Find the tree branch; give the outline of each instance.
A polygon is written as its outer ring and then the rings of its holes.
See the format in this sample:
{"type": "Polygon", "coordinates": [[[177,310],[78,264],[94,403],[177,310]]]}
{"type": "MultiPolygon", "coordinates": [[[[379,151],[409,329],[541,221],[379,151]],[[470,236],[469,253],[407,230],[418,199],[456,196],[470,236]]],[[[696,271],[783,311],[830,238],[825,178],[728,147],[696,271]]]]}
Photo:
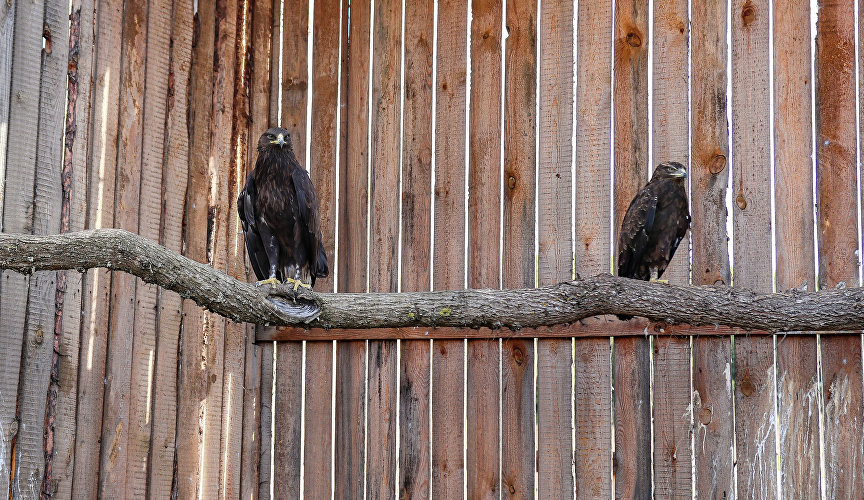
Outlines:
{"type": "Polygon", "coordinates": [[[282,286],[261,288],[237,280],[204,264],[191,260],[140,236],[122,230],[102,229],[46,236],[0,234],[0,268],[28,274],[38,271],[72,269],[82,270],[99,267],[128,272],[148,282],[176,292],[213,312],[238,322],[290,326],[301,326],[321,314],[312,325],[317,327],[354,329],[423,326],[510,328],[536,327],[570,323],[589,317],[606,314],[628,314],[670,324],[721,325],[745,329],[775,331],[851,331],[864,329],[864,288],[841,288],[816,292],[793,290],[776,294],[758,295],[750,291],[720,286],[683,286],[654,283],[602,275],[535,289],[501,290],[469,290],[397,293],[341,294],[301,292],[296,303],[288,288],[282,286]]]}

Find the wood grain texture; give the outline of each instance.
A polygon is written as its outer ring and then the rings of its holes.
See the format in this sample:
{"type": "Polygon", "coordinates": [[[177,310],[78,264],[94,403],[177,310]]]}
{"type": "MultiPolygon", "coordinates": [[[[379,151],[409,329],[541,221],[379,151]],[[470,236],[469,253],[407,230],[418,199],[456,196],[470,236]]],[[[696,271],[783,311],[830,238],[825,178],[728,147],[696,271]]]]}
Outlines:
{"type": "MultiPolygon", "coordinates": [[[[691,85],[692,107],[691,195],[692,280],[693,284],[730,283],[729,257],[727,251],[725,193],[728,181],[727,159],[729,155],[726,112],[727,62],[727,7],[720,3],[694,3],[691,10],[691,85]]],[[[720,498],[736,494],[733,473],[733,431],[731,368],[731,348],[729,339],[693,337],[693,389],[695,492],[700,498],[720,498]]]]}
{"type": "MultiPolygon", "coordinates": [[[[58,310],[57,297],[58,284],[63,288],[65,279],[53,272],[35,273],[29,280],[26,323],[23,332],[24,344],[21,363],[21,377],[18,389],[17,414],[19,425],[13,457],[14,465],[12,484],[13,498],[34,499],[44,491],[53,491],[53,486],[40,484],[46,475],[46,467],[53,467],[53,460],[46,464],[46,453],[53,445],[50,434],[46,435],[52,415],[46,413],[50,400],[48,393],[50,385],[58,310]]],[[[63,168],[63,142],[51,139],[62,137],[65,117],[66,80],[68,64],[69,28],[68,8],[59,1],[45,2],[42,34],[57,46],[41,51],[41,84],[38,101],[38,138],[34,138],[35,173],[33,197],[28,216],[32,217],[32,233],[37,234],[54,234],[60,231],[62,190],[60,181],[63,168]]],[[[6,187],[19,188],[13,184],[6,187]]]]}
{"type": "Polygon", "coordinates": [[[332,453],[332,439],[331,426],[332,422],[333,372],[333,343],[328,341],[306,343],[305,431],[304,462],[304,484],[303,497],[313,499],[329,499],[333,490],[331,481],[332,453]]]}
{"type": "MultiPolygon", "coordinates": [[[[15,4],[11,2],[0,5],[0,24],[3,33],[0,37],[0,118],[8,121],[11,99],[10,93],[12,74],[12,60],[14,36],[15,4]]],[[[2,210],[5,191],[6,168],[9,127],[0,130],[0,180],[0,217],[2,217],[2,210]]]]}
{"type": "MultiPolygon", "coordinates": [[[[189,156],[183,222],[183,245],[184,255],[198,262],[208,262],[208,162],[210,154],[214,70],[213,63],[215,28],[215,5],[207,1],[199,5],[199,11],[195,13],[190,66],[188,119],[189,123],[189,156]]],[[[205,436],[205,415],[210,375],[206,367],[209,359],[205,342],[212,334],[208,318],[189,300],[183,302],[182,329],[178,375],[178,400],[176,435],[176,489],[179,497],[196,497],[203,494],[201,458],[203,439],[212,439],[213,435],[205,436]]]]}
{"type": "MultiPolygon", "coordinates": [[[[431,285],[431,221],[432,127],[434,16],[434,1],[406,2],[405,13],[403,113],[402,170],[402,247],[401,288],[404,292],[429,290],[431,285]]],[[[431,344],[428,340],[408,341],[402,340],[401,345],[400,390],[400,414],[398,498],[429,498],[431,491],[431,447],[430,443],[431,423],[430,403],[431,389],[431,344]]]]}
{"type": "MultiPolygon", "coordinates": [[[[736,287],[743,287],[766,293],[772,291],[771,236],[769,229],[771,225],[770,93],[769,2],[747,0],[732,3],[732,155],[734,262],[733,282],[736,287]]],[[[735,364],[736,382],[735,403],[737,479],[739,493],[757,498],[772,498],[777,496],[777,476],[775,427],[776,397],[773,340],[767,337],[753,338],[735,338],[735,364]]]]}
{"type": "Polygon", "coordinates": [[[727,63],[726,24],[727,8],[721,3],[701,3],[693,6],[691,14],[692,72],[691,80],[692,108],[692,131],[691,186],[692,192],[691,221],[693,284],[731,284],[726,234],[725,192],[728,182],[727,159],[729,155],[726,112],[727,63]]]}
{"type": "MultiPolygon", "coordinates": [[[[260,428],[261,444],[258,457],[259,469],[258,483],[253,490],[253,496],[256,492],[259,499],[272,499],[273,473],[272,464],[273,456],[272,451],[275,445],[272,427],[273,423],[274,355],[276,343],[270,342],[262,346],[261,357],[261,379],[260,428]]],[[[256,335],[266,327],[256,326],[256,335]]]]}
{"type": "MultiPolygon", "coordinates": [[[[141,130],[142,134],[138,214],[139,221],[138,234],[155,241],[160,241],[164,164],[167,134],[166,129],[167,103],[170,67],[163,62],[170,59],[172,4],[165,0],[153,0],[146,9],[145,50],[147,62],[142,72],[145,82],[141,130]]],[[[156,415],[153,413],[154,389],[160,289],[156,286],[137,281],[136,290],[134,337],[132,341],[129,410],[128,445],[126,471],[127,481],[126,496],[143,496],[147,493],[148,478],[157,473],[149,468],[152,439],[151,433],[156,415]]],[[[169,470],[162,469],[161,474],[166,474],[169,470]]],[[[164,412],[163,416],[175,416],[164,412]]]]}
{"type": "MultiPolygon", "coordinates": [[[[93,22],[95,11],[94,1],[74,2],[70,19],[68,83],[62,182],[65,206],[61,210],[61,231],[82,231],[87,223],[86,196],[89,170],[88,161],[91,142],[91,114],[95,47],[93,22]]],[[[61,327],[59,333],[59,346],[55,345],[56,366],[52,368],[52,386],[56,381],[56,404],[53,428],[49,425],[46,431],[54,435],[46,438],[46,453],[48,441],[53,440],[53,458],[50,462],[50,477],[47,463],[43,489],[47,486],[53,487],[55,498],[64,499],[71,498],[75,459],[78,370],[81,361],[80,352],[82,327],[84,273],[66,272],[64,289],[58,284],[58,304],[62,306],[60,313],[61,327]]]]}
{"type": "MultiPolygon", "coordinates": [[[[375,249],[369,253],[369,291],[398,291],[399,267],[398,255],[400,200],[394,194],[400,191],[400,99],[402,5],[398,0],[374,1],[374,12],[371,98],[370,205],[370,247],[375,249]]],[[[389,498],[396,493],[396,476],[397,368],[397,345],[395,341],[375,341],[368,344],[367,440],[366,495],[372,498],[389,498]]]]}
{"type": "MultiPolygon", "coordinates": [[[[612,208],[614,212],[613,233],[613,267],[617,269],[617,244],[621,222],[632,199],[645,181],[649,167],[648,146],[648,102],[649,2],[642,0],[619,2],[615,4],[614,61],[615,79],[613,88],[615,101],[614,185],[612,208]]],[[[613,462],[616,498],[636,498],[641,492],[651,491],[651,415],[649,338],[643,337],[615,339],[613,360],[615,447],[613,462]]]]}
{"type": "Polygon", "coordinates": [[[274,429],[274,498],[298,498],[300,493],[301,432],[302,412],[302,381],[303,344],[299,342],[284,342],[276,345],[275,405],[273,409],[274,429]]]}
{"type": "MultiPolygon", "coordinates": [[[[135,432],[130,414],[133,381],[132,374],[136,304],[136,279],[125,274],[115,273],[112,280],[104,408],[103,413],[99,491],[102,496],[144,494],[144,490],[128,491],[127,486],[135,490],[135,485],[128,482],[127,467],[130,449],[129,440],[135,432]]],[[[114,216],[115,227],[138,233],[139,224],[143,123],[145,91],[144,84],[147,53],[147,4],[124,5],[123,18],[122,63],[120,77],[120,100],[114,216]]],[[[146,373],[146,364],[134,380],[136,397],[141,393],[139,382],[146,373]]],[[[137,363],[146,363],[146,358],[137,358],[137,363]]],[[[144,439],[149,445],[149,434],[144,439]]]]}
{"type": "MultiPolygon", "coordinates": [[[[288,130],[292,140],[294,152],[301,165],[308,167],[306,160],[307,144],[306,120],[307,116],[307,99],[311,98],[309,94],[308,67],[307,51],[308,47],[309,7],[309,0],[296,0],[282,6],[282,43],[280,56],[281,64],[281,120],[279,125],[288,130]]],[[[274,3],[274,13],[279,12],[278,4],[274,3]]],[[[279,50],[278,43],[274,43],[275,50],[279,50]]],[[[278,21],[278,15],[273,17],[278,21]]],[[[274,30],[275,36],[279,30],[274,30]]]]}
{"type": "MultiPolygon", "coordinates": [[[[855,160],[856,138],[856,110],[852,102],[855,98],[855,29],[854,6],[839,2],[819,2],[819,18],[816,29],[816,139],[817,227],[819,248],[818,271],[819,289],[826,289],[842,284],[854,286],[858,284],[859,271],[856,250],[858,246],[856,201],[852,193],[857,193],[855,160]]],[[[860,427],[862,420],[861,340],[855,336],[839,339],[821,339],[824,431],[825,492],[828,497],[857,497],[864,491],[864,476],[857,472],[864,461],[864,445],[861,434],[852,430],[860,427]]]]}
{"type": "MultiPolygon", "coordinates": [[[[652,89],[653,107],[653,157],[650,162],[649,171],[653,173],[653,168],[661,162],[676,161],[688,166],[690,157],[688,139],[689,124],[688,81],[688,49],[689,33],[688,2],[684,0],[665,0],[654,3],[653,22],[653,85],[652,89]]],[[[687,238],[684,238],[662,277],[672,283],[688,283],[690,270],[687,238]]]]}
{"type": "MultiPolygon", "coordinates": [[[[573,149],[573,108],[572,104],[574,55],[572,40],[575,33],[573,23],[573,2],[540,3],[539,32],[539,93],[538,206],[539,284],[543,285],[572,276],[572,206],[571,202],[573,149]]],[[[572,371],[572,340],[537,340],[537,486],[541,498],[573,495],[572,398],[573,394],[572,371]]]]}
{"type": "Polygon", "coordinates": [[[735,494],[735,477],[733,473],[733,437],[734,427],[732,399],[732,374],[731,341],[727,338],[714,338],[693,336],[693,403],[695,474],[696,481],[695,492],[700,498],[732,498],[735,494]]]}
{"type": "Polygon", "coordinates": [[[773,338],[766,336],[755,337],[741,336],[734,338],[735,358],[735,421],[738,493],[750,498],[775,498],[777,494],[777,464],[775,430],[775,401],[776,395],[773,338]]]}
{"type": "MultiPolygon", "coordinates": [[[[95,63],[91,130],[92,134],[89,156],[91,167],[88,173],[87,198],[87,228],[114,227],[114,201],[117,149],[116,134],[118,118],[121,46],[116,42],[122,35],[122,1],[99,1],[95,8],[95,63]]],[[[81,353],[77,394],[78,399],[75,462],[72,489],[73,498],[90,498],[97,495],[101,432],[108,330],[108,315],[110,300],[111,273],[103,268],[87,271],[84,284],[81,353]]]]}
{"type": "MultiPolygon", "coordinates": [[[[579,4],[576,49],[578,53],[575,119],[579,125],[576,131],[575,216],[574,264],[578,273],[604,272],[611,268],[610,239],[611,229],[609,220],[611,179],[611,121],[612,105],[611,58],[612,44],[608,34],[612,32],[613,2],[579,4]]],[[[611,496],[612,434],[612,393],[610,340],[602,339],[578,340],[575,345],[574,418],[575,435],[574,452],[576,497],[611,496]]]]}
{"type": "MultiPolygon", "coordinates": [[[[537,96],[536,84],[537,70],[537,3],[533,0],[522,2],[508,2],[504,19],[509,34],[505,41],[504,94],[504,172],[502,277],[505,288],[536,286],[535,224],[536,150],[537,118],[536,114],[537,96]]],[[[535,486],[534,365],[534,340],[502,340],[501,411],[502,440],[501,447],[501,492],[505,498],[532,498],[535,486]]]]}
{"type": "Polygon", "coordinates": [[[346,123],[347,130],[345,172],[344,177],[340,176],[340,226],[339,231],[340,239],[338,265],[340,291],[367,291],[368,242],[367,237],[368,216],[369,136],[369,69],[370,63],[371,1],[351,3],[348,53],[348,68],[346,123]]]}
{"type": "Polygon", "coordinates": [[[365,390],[365,381],[367,354],[366,341],[345,341],[337,343],[335,443],[335,481],[334,488],[335,498],[362,498],[364,493],[365,435],[366,431],[365,410],[366,399],[365,390]]]}
{"type": "MultiPolygon", "coordinates": [[[[192,7],[175,1],[169,13],[172,20],[168,87],[166,93],[165,151],[162,167],[162,202],[160,219],[159,240],[162,245],[178,252],[182,250],[182,222],[188,175],[187,167],[189,158],[188,113],[187,109],[193,18],[192,7]]],[[[149,459],[148,492],[155,496],[170,495],[174,476],[175,438],[177,415],[177,363],[182,314],[182,299],[176,293],[160,290],[157,325],[156,352],[151,413],[152,417],[151,451],[149,459]]]]}
{"type": "Polygon", "coordinates": [[[691,351],[689,338],[657,336],[654,340],[654,461],[655,493],[664,498],[692,498],[691,402],[690,383],[690,365],[691,351]]]}
{"type": "MultiPolygon", "coordinates": [[[[452,0],[438,3],[437,33],[436,130],[435,158],[433,270],[432,283],[435,290],[451,290],[464,288],[465,284],[465,163],[466,159],[465,126],[468,69],[467,64],[467,15],[469,7],[466,0],[452,0]]],[[[447,498],[462,495],[465,483],[464,436],[464,421],[465,343],[461,340],[433,341],[432,352],[432,449],[431,453],[432,473],[431,498],[447,498]]]]}
{"type": "MultiPolygon", "coordinates": [[[[497,288],[501,286],[499,260],[501,211],[501,144],[502,32],[503,2],[496,0],[473,0],[471,6],[470,46],[471,58],[471,89],[469,114],[468,227],[468,287],[497,288]]],[[[469,340],[467,348],[466,395],[466,430],[467,436],[466,469],[467,495],[471,498],[498,498],[500,475],[499,436],[500,432],[499,409],[500,379],[499,354],[499,342],[495,340],[469,340]]]]}
{"type": "MultiPolygon", "coordinates": [[[[10,8],[6,15],[14,15],[14,34],[12,38],[12,73],[10,85],[4,89],[9,93],[8,116],[0,117],[6,124],[7,142],[1,154],[6,157],[2,220],[2,231],[10,233],[32,233],[34,224],[34,189],[36,169],[40,102],[40,81],[35,76],[41,74],[41,51],[40,36],[44,14],[44,4],[18,4],[14,10],[10,8]]],[[[20,491],[17,481],[19,432],[23,423],[37,428],[36,432],[41,432],[42,422],[19,421],[18,395],[23,355],[36,348],[32,336],[28,335],[28,350],[23,348],[22,335],[27,334],[27,314],[29,278],[10,272],[2,272],[0,284],[3,294],[0,304],[0,343],[9,347],[0,365],[0,425],[4,430],[0,438],[0,491],[20,491]]],[[[25,468],[32,470],[32,463],[25,468]]]]}

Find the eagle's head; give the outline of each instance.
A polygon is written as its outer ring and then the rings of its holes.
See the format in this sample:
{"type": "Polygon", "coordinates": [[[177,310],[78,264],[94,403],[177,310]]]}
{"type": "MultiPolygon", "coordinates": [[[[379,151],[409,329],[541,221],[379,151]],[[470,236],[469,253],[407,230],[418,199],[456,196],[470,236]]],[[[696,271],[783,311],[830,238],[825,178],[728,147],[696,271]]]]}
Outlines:
{"type": "Polygon", "coordinates": [[[287,130],[280,127],[272,127],[262,134],[258,142],[257,149],[260,152],[267,150],[278,150],[293,151],[290,133],[287,130]]]}
{"type": "Polygon", "coordinates": [[[656,179],[665,178],[682,180],[687,178],[687,171],[685,166],[680,163],[672,161],[674,162],[664,162],[658,165],[655,170],[653,175],[652,180],[656,179]]]}

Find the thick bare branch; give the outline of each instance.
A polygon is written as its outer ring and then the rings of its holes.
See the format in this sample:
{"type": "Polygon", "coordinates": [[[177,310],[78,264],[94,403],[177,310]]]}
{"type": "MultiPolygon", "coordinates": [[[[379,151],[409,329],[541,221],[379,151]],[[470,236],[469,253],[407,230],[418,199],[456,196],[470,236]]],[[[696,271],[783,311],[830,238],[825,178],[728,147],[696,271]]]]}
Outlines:
{"type": "MultiPolygon", "coordinates": [[[[317,302],[321,315],[311,324],[316,327],[353,329],[422,326],[509,328],[535,327],[569,323],[588,317],[606,314],[629,314],[671,324],[722,325],[746,329],[773,331],[819,330],[824,331],[852,331],[864,329],[864,288],[848,288],[811,292],[797,290],[765,295],[723,286],[677,286],[600,275],[536,289],[502,290],[468,290],[402,293],[338,294],[302,292],[299,298],[317,302]]],[[[174,291],[216,313],[236,321],[289,326],[303,325],[314,313],[307,307],[302,318],[292,314],[293,300],[283,287],[260,288],[239,281],[204,264],[193,261],[140,236],[122,230],[104,229],[46,236],[0,234],[0,268],[26,273],[44,270],[105,268],[128,272],[146,281],[174,291]]]]}

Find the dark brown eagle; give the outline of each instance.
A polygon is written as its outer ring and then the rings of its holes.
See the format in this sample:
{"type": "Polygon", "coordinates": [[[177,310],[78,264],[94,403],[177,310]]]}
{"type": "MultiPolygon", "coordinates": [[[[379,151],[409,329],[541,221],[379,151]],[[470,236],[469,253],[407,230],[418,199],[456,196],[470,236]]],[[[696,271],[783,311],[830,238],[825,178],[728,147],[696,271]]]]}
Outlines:
{"type": "Polygon", "coordinates": [[[284,128],[274,127],[266,131],[260,138],[257,145],[258,155],[254,170],[249,174],[244,188],[239,195],[237,205],[248,256],[259,284],[283,282],[293,284],[295,292],[299,286],[312,287],[317,278],[327,277],[329,270],[320,228],[318,199],[308,173],[299,163],[293,151],[290,134],[284,128]]]}
{"type": "MultiPolygon", "coordinates": [[[[665,162],[657,166],[650,182],[639,191],[632,201],[624,217],[618,239],[618,276],[650,281],[658,280],[663,274],[689,227],[690,219],[686,189],[687,170],[682,164],[675,162],[665,162]]],[[[629,316],[618,316],[623,320],[631,319],[629,316]]]]}

